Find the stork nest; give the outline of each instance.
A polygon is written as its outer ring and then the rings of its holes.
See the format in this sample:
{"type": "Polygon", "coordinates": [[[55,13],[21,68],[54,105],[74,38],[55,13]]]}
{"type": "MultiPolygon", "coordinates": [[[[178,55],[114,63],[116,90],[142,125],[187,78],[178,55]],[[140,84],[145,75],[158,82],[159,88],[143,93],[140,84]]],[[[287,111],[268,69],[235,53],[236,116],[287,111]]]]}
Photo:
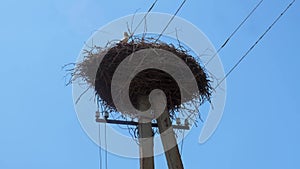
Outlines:
{"type": "MultiPolygon", "coordinates": [[[[185,63],[190,69],[197,83],[199,93],[193,96],[200,100],[201,105],[205,101],[210,101],[211,91],[210,80],[205,70],[195,58],[182,46],[176,47],[172,44],[168,44],[160,41],[148,40],[136,38],[126,43],[119,42],[114,44],[111,44],[104,48],[95,47],[90,50],[86,50],[84,60],[76,64],[73,74],[72,80],[79,78],[83,79],[87,84],[95,90],[95,94],[101,99],[102,106],[111,112],[116,112],[117,111],[112,99],[111,90],[112,77],[120,63],[127,57],[133,53],[143,49],[160,49],[171,52],[184,61],[185,63]]],[[[148,96],[153,89],[160,89],[165,93],[167,100],[167,107],[172,118],[173,113],[180,108],[181,100],[180,90],[176,81],[167,73],[163,71],[155,69],[147,69],[138,73],[131,81],[129,89],[129,95],[132,103],[137,109],[137,99],[141,96],[148,96]]],[[[191,100],[196,98],[188,98],[191,100]]]]}

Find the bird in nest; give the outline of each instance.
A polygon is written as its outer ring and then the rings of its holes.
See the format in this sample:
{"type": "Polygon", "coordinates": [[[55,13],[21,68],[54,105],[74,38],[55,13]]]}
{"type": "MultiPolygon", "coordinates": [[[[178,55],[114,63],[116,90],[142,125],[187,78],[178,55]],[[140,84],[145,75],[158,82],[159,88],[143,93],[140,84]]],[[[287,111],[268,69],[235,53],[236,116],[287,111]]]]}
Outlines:
{"type": "Polygon", "coordinates": [[[124,32],[123,36],[124,36],[122,40],[121,39],[120,43],[125,44],[128,42],[129,38],[129,36],[127,32],[124,32]]]}

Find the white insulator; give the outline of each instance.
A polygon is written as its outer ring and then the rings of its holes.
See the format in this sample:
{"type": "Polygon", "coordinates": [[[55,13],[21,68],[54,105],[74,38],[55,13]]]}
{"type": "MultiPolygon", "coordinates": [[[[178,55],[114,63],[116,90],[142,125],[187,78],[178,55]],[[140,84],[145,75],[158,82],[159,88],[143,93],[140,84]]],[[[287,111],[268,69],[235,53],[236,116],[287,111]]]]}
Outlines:
{"type": "Polygon", "coordinates": [[[188,119],[185,119],[185,126],[189,126],[189,122],[188,119]]]}
{"type": "Polygon", "coordinates": [[[108,111],[105,111],[104,116],[105,119],[108,119],[109,118],[109,114],[108,111]]]}
{"type": "Polygon", "coordinates": [[[95,115],[96,119],[99,119],[100,117],[100,112],[98,111],[96,111],[95,115]]]}
{"type": "Polygon", "coordinates": [[[181,124],[181,122],[180,118],[176,118],[176,124],[179,125],[181,124]]]}

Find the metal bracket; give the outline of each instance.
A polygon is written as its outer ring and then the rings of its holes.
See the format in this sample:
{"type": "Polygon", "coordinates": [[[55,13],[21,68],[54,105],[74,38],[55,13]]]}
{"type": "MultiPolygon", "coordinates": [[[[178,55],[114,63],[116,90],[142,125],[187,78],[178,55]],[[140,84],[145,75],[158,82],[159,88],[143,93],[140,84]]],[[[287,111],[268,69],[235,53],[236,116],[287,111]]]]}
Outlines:
{"type": "MultiPolygon", "coordinates": [[[[139,123],[134,121],[125,121],[117,120],[101,119],[100,118],[96,119],[96,122],[103,123],[119,124],[122,125],[132,125],[136,126],[140,124],[139,123]]],[[[179,129],[188,130],[190,129],[188,125],[173,125],[171,126],[175,129],[179,129]]],[[[152,127],[158,127],[158,124],[156,123],[151,123],[152,127]]]]}

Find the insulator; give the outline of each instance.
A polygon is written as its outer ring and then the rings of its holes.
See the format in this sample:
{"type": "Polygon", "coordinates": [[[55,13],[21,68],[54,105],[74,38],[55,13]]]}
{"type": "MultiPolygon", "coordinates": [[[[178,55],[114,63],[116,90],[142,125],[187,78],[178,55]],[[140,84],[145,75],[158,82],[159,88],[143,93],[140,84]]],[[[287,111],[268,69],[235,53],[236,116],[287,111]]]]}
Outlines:
{"type": "Polygon", "coordinates": [[[189,126],[189,122],[188,119],[185,119],[185,126],[189,126]]]}
{"type": "Polygon", "coordinates": [[[99,119],[100,117],[100,112],[98,111],[96,111],[95,115],[96,119],[99,119]]]}
{"type": "Polygon", "coordinates": [[[181,122],[180,118],[176,118],[176,124],[179,125],[181,124],[181,122]]]}
{"type": "Polygon", "coordinates": [[[108,119],[109,118],[109,114],[108,111],[105,111],[104,116],[105,119],[108,119]]]}

